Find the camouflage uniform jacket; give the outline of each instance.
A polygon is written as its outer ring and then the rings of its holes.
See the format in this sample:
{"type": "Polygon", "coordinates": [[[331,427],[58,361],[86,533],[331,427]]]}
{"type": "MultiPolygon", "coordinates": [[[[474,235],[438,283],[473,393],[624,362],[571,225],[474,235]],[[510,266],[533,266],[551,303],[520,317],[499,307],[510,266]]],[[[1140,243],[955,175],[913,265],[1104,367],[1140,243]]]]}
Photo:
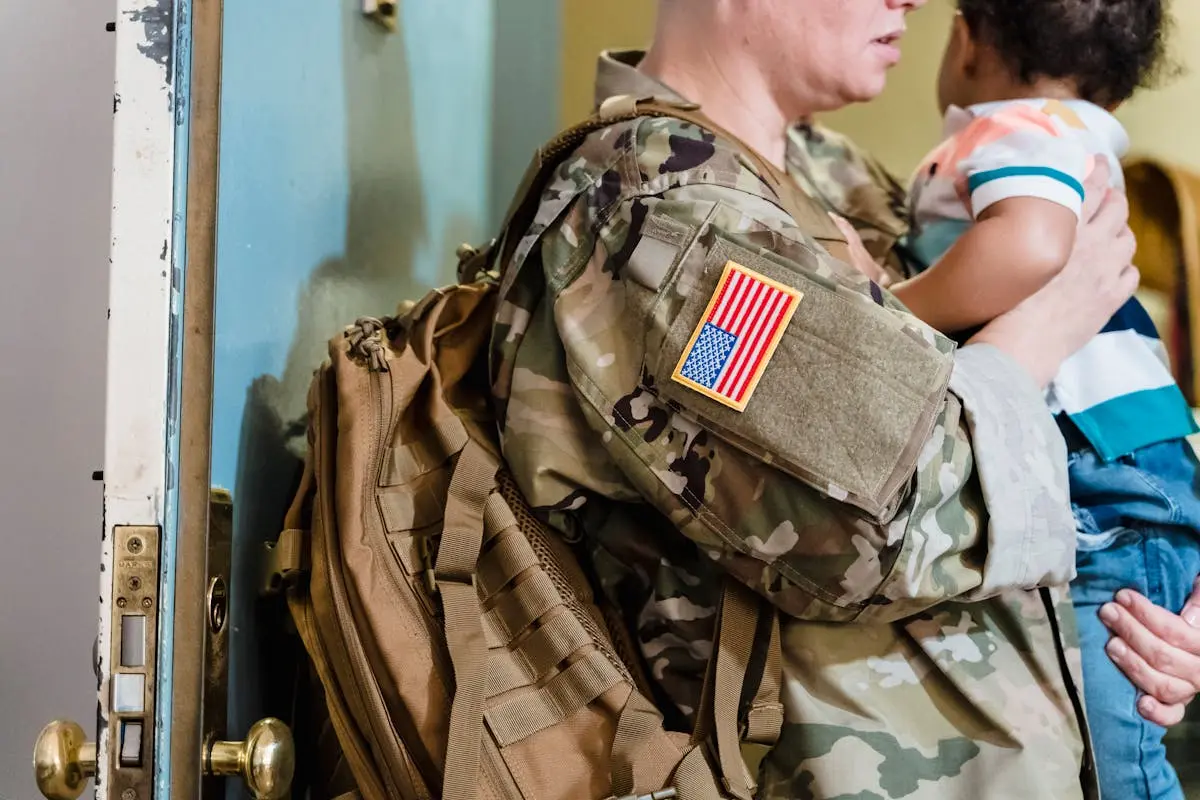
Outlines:
{"type": "MultiPolygon", "coordinates": [[[[673,119],[647,118],[616,124],[594,135],[562,165],[506,271],[492,344],[492,377],[506,458],[527,498],[568,538],[585,543],[598,581],[628,618],[662,702],[683,726],[697,703],[723,574],[736,576],[784,611],[786,729],[763,767],[760,796],[768,798],[1066,798],[1094,796],[1077,680],[1072,616],[1059,587],[1074,576],[1073,526],[1065,484],[1065,449],[1033,382],[1007,358],[987,345],[955,349],[873,284],[827,254],[807,229],[787,213],[739,153],[710,133],[673,119]],[[744,412],[735,411],[673,380],[674,369],[730,260],[804,294],[744,412]]],[[[891,247],[903,229],[903,202],[884,172],[831,132],[799,127],[791,134],[788,171],[805,189],[856,222],[879,257],[899,266],[891,247]]],[[[598,95],[675,96],[636,70],[634,53],[602,56],[598,95]]]]}

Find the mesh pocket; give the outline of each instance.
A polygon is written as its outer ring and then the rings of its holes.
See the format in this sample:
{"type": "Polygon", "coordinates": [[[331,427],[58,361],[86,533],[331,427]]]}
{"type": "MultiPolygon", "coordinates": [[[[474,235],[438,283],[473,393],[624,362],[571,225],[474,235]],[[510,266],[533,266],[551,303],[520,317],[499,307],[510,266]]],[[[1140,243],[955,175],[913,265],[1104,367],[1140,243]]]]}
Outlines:
{"type": "Polygon", "coordinates": [[[503,469],[498,476],[499,491],[515,516],[522,532],[536,556],[541,567],[549,577],[564,605],[581,624],[597,648],[631,684],[637,685],[630,671],[609,634],[599,610],[593,603],[593,593],[585,575],[576,562],[574,554],[556,535],[536,519],[510,475],[503,469]]]}

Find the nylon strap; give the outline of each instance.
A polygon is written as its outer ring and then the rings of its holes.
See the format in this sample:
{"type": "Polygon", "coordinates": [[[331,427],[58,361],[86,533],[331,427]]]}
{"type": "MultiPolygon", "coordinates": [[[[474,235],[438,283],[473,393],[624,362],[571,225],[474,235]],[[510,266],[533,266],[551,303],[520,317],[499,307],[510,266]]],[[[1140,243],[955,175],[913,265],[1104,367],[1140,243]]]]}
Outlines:
{"type": "Polygon", "coordinates": [[[721,624],[721,608],[719,605],[715,622],[713,647],[706,667],[701,689],[701,694],[695,716],[691,738],[691,744],[695,746],[702,745],[709,740],[713,732],[713,712],[714,706],[713,699],[715,671],[719,649],[719,635],[721,624]]]}
{"type": "Polygon", "coordinates": [[[489,650],[493,650],[507,648],[509,644],[509,640],[506,630],[493,619],[485,613],[484,618],[484,629],[486,646],[489,650]]]}
{"type": "Polygon", "coordinates": [[[427,527],[444,519],[451,476],[447,471],[439,471],[429,475],[418,490],[411,487],[389,487],[376,493],[387,533],[400,533],[427,527]]]}
{"type": "Polygon", "coordinates": [[[678,797],[687,800],[725,800],[715,780],[713,772],[704,754],[704,747],[694,745],[684,756],[674,774],[673,781],[678,797]]]}
{"type": "Polygon", "coordinates": [[[545,620],[511,651],[492,652],[490,662],[493,668],[489,671],[486,695],[489,699],[512,689],[537,683],[559,665],[581,649],[594,643],[580,622],[564,608],[545,620]],[[496,668],[504,662],[514,665],[515,671],[507,666],[496,668]]]}
{"type": "Polygon", "coordinates": [[[390,448],[384,461],[380,477],[380,486],[395,486],[405,484],[431,471],[462,450],[469,438],[464,425],[457,417],[450,417],[437,424],[432,431],[433,437],[425,436],[411,443],[390,448]]]}
{"type": "Polygon", "coordinates": [[[510,591],[503,594],[495,606],[484,614],[484,624],[490,631],[489,643],[494,642],[505,646],[537,619],[563,602],[549,577],[543,572],[534,572],[528,579],[518,584],[510,591]]]}
{"type": "Polygon", "coordinates": [[[484,506],[485,537],[489,539],[519,525],[515,515],[502,495],[497,492],[490,495],[484,506]]]}
{"type": "Polygon", "coordinates": [[[784,712],[781,700],[782,678],[782,655],[779,613],[771,608],[766,611],[770,616],[770,633],[765,663],[758,688],[747,715],[745,741],[763,745],[773,745],[779,740],[784,719],[784,712]]]}
{"type": "Polygon", "coordinates": [[[717,643],[715,650],[716,665],[713,686],[713,718],[719,763],[727,791],[739,800],[751,800],[756,787],[741,755],[738,719],[740,700],[752,653],[757,624],[759,600],[749,590],[732,579],[727,579],[723,595],[717,643]]]}
{"type": "Polygon", "coordinates": [[[486,711],[488,725],[500,746],[505,747],[561,722],[596,699],[605,692],[624,681],[623,675],[600,650],[593,650],[553,678],[538,690],[514,698],[486,711]]]}
{"type": "Polygon", "coordinates": [[[443,800],[474,800],[478,791],[483,728],[483,707],[487,651],[480,606],[474,575],[484,530],[483,511],[486,499],[496,487],[497,461],[477,442],[471,439],[462,450],[449,487],[444,529],[434,569],[434,576],[443,607],[446,638],[455,676],[455,689],[451,712],[442,794],[443,800]]]}
{"type": "Polygon", "coordinates": [[[489,599],[525,570],[538,565],[537,557],[527,540],[518,529],[510,529],[507,533],[499,537],[490,550],[480,559],[478,571],[479,582],[485,600],[489,599]]]}
{"type": "Polygon", "coordinates": [[[661,755],[662,749],[649,746],[650,739],[662,733],[662,717],[657,708],[634,688],[630,693],[620,714],[611,752],[611,782],[613,794],[619,797],[637,794],[638,786],[635,765],[654,774],[669,775],[676,765],[678,758],[677,754],[669,762],[661,755]]]}
{"type": "Polygon", "coordinates": [[[530,685],[532,682],[529,678],[525,664],[505,647],[490,648],[488,658],[488,667],[485,691],[485,700],[490,700],[516,688],[530,685]]]}

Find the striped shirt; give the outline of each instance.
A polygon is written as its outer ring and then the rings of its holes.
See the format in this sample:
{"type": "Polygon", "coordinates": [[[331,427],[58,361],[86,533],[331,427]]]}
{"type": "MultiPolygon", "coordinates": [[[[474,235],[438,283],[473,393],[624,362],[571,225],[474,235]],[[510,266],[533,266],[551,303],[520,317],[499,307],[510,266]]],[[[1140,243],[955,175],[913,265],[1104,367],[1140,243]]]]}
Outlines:
{"type": "MultiPolygon", "coordinates": [[[[946,112],[944,141],[926,157],[913,176],[910,193],[913,222],[908,245],[921,263],[933,265],[985,210],[1003,199],[1034,196],[1057,203],[1080,215],[1084,196],[1083,181],[1100,158],[1109,160],[1115,188],[1125,188],[1119,159],[1128,151],[1129,139],[1122,125],[1106,110],[1088,102],[1035,99],[989,103],[946,112]]],[[[1185,437],[1198,431],[1188,404],[1171,375],[1167,353],[1145,309],[1132,298],[1096,337],[1065,362],[1047,391],[1047,403],[1063,425],[1076,428],[1100,456],[1108,462],[1148,445],[1185,437]]]]}

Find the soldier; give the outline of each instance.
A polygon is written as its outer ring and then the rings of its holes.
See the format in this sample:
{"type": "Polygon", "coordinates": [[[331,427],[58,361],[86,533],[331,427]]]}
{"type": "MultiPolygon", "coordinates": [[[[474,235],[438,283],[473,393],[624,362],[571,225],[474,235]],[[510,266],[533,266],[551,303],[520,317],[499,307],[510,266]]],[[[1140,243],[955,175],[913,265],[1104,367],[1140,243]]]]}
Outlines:
{"type": "MultiPolygon", "coordinates": [[[[627,617],[670,722],[684,730],[697,705],[724,575],[733,575],[784,611],[786,729],[763,767],[760,797],[1061,798],[1096,797],[1079,691],[1074,622],[1063,587],[1073,575],[1074,527],[1066,492],[1065,449],[1040,393],[1063,359],[1096,333],[1138,284],[1123,197],[1105,195],[1103,174],[1091,182],[1084,226],[1065,274],[959,349],[907,313],[879,284],[829,254],[847,252],[843,233],[815,204],[799,208],[727,139],[676,119],[644,118],[619,122],[591,137],[560,169],[531,228],[506,266],[493,339],[492,374],[505,457],[530,502],[568,539],[584,543],[600,585],[627,617]]],[[[782,169],[813,198],[853,222],[868,250],[896,276],[903,273],[904,194],[885,173],[843,138],[801,120],[880,93],[914,0],[660,0],[658,29],[650,52],[607,54],[601,58],[596,102],[616,118],[634,96],[692,103],[782,169]]],[[[1200,635],[1186,622],[1131,596],[1130,607],[1113,605],[1124,648],[1118,662],[1150,695],[1143,711],[1174,722],[1200,682],[1200,635]]]]}

